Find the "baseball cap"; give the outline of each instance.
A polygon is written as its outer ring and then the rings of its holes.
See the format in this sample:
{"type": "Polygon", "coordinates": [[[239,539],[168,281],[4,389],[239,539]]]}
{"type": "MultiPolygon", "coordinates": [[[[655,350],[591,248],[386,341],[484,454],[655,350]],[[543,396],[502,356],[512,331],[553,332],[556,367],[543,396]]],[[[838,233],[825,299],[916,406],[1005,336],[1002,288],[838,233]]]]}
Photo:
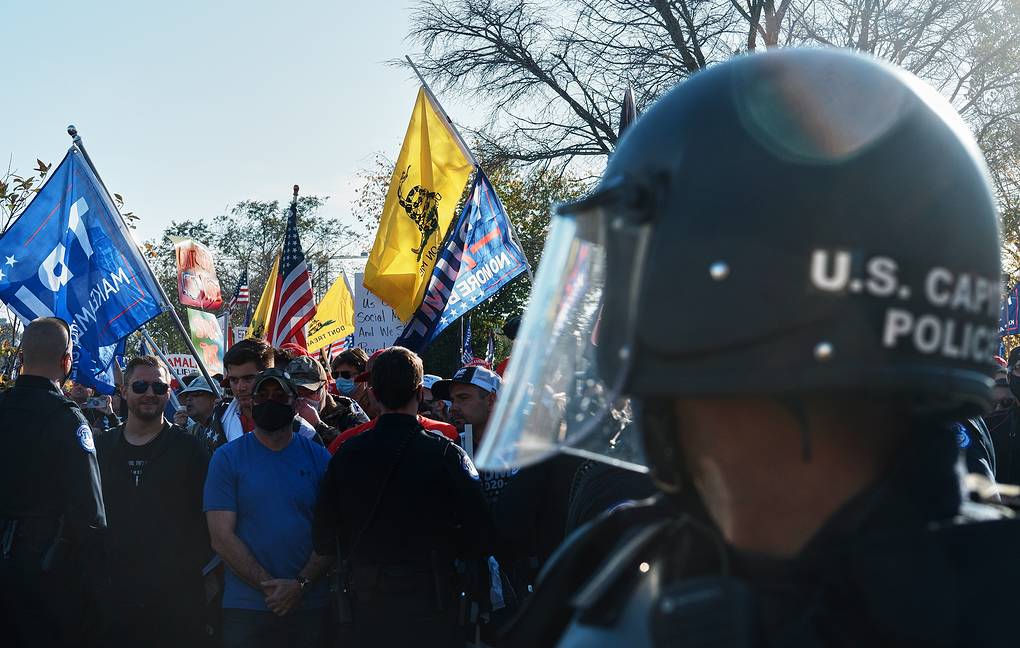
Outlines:
{"type": "Polygon", "coordinates": [[[270,368],[260,372],[257,376],[253,386],[252,393],[255,394],[266,381],[274,380],[279,383],[284,390],[294,396],[297,396],[296,389],[289,376],[286,372],[276,368],[270,368]]]}
{"type": "Polygon", "coordinates": [[[322,386],[327,380],[326,372],[319,362],[309,356],[299,356],[290,361],[286,367],[285,371],[292,383],[296,386],[315,390],[322,386]]]}
{"type": "Polygon", "coordinates": [[[425,374],[423,377],[423,387],[427,389],[431,389],[435,383],[441,381],[442,379],[440,376],[432,374],[425,374]]]}
{"type": "Polygon", "coordinates": [[[216,393],[204,376],[199,376],[191,381],[184,389],[180,391],[178,395],[182,396],[189,393],[206,392],[216,396],[216,393]]]}
{"type": "Polygon", "coordinates": [[[498,393],[502,383],[501,379],[495,372],[480,366],[467,366],[458,370],[451,379],[436,381],[431,388],[434,398],[442,400],[451,400],[450,388],[454,383],[474,385],[490,393],[498,393]]]}

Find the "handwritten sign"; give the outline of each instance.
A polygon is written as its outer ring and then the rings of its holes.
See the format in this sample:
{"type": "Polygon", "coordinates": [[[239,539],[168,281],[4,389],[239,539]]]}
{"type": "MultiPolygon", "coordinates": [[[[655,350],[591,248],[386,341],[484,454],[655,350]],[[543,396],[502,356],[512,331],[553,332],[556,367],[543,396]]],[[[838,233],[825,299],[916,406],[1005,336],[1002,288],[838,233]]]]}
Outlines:
{"type": "Polygon", "coordinates": [[[355,273],[355,288],[354,337],[354,345],[362,349],[370,355],[380,349],[390,346],[403,330],[404,326],[392,309],[364,287],[363,282],[363,273],[355,273]]]}

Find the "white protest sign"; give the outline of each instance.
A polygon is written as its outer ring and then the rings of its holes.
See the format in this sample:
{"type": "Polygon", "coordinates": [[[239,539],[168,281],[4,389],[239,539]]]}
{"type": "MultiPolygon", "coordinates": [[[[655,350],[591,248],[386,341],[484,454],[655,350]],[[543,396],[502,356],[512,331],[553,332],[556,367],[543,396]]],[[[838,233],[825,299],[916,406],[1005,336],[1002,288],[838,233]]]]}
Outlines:
{"type": "Polygon", "coordinates": [[[166,358],[170,365],[171,369],[177,378],[181,378],[189,374],[199,372],[199,368],[193,356],[189,354],[182,354],[173,353],[166,354],[166,358]]]}
{"type": "Polygon", "coordinates": [[[386,305],[376,296],[367,290],[363,285],[363,273],[355,273],[355,287],[354,300],[355,304],[354,321],[354,345],[362,349],[369,355],[380,349],[390,347],[403,330],[404,326],[391,308],[386,305]]]}

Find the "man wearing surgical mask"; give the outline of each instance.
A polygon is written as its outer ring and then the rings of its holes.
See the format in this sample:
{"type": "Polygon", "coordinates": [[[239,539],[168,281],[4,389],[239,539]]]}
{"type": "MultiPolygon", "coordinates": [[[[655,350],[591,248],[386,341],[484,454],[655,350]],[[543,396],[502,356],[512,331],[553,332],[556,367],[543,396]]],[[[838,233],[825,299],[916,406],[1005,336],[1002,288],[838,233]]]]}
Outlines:
{"type": "Polygon", "coordinates": [[[352,348],[341,353],[334,358],[331,363],[332,374],[335,381],[339,394],[355,400],[364,412],[371,418],[377,417],[379,413],[365,381],[358,382],[355,378],[367,371],[369,359],[365,351],[359,348],[352,348]]]}
{"type": "Polygon", "coordinates": [[[286,368],[286,372],[297,389],[298,395],[295,408],[298,415],[314,428],[321,438],[324,445],[328,445],[339,433],[368,421],[368,417],[355,400],[345,396],[332,396],[326,391],[327,376],[325,370],[314,358],[307,356],[299,356],[290,361],[286,368]]]}

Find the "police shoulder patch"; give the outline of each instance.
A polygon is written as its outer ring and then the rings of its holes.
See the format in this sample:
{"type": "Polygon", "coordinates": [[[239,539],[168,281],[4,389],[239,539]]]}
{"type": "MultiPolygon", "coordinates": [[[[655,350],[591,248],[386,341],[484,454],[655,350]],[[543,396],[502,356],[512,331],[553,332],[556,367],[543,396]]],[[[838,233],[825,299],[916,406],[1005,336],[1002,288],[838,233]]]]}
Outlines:
{"type": "Polygon", "coordinates": [[[472,479],[476,480],[480,480],[479,474],[476,468],[467,453],[462,451],[460,454],[462,466],[472,479]]]}
{"type": "Polygon", "coordinates": [[[961,423],[957,423],[956,437],[959,448],[967,448],[971,443],[970,435],[967,433],[966,426],[961,423]]]}
{"type": "Polygon", "coordinates": [[[77,440],[82,449],[86,451],[86,452],[95,453],[95,447],[91,429],[87,424],[81,424],[76,431],[77,440]]]}

